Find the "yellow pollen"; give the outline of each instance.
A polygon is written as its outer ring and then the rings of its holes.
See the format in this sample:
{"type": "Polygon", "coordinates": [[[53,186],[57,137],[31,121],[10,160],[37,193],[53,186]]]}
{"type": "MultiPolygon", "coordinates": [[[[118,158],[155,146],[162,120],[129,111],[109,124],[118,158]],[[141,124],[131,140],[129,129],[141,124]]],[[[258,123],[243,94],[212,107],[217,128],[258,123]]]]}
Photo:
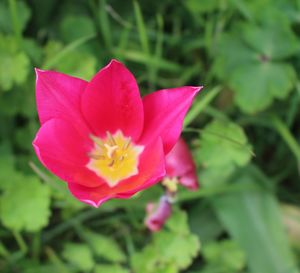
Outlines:
{"type": "Polygon", "coordinates": [[[106,132],[106,138],[101,139],[101,138],[92,135],[89,137],[93,140],[94,145],[93,149],[88,153],[90,159],[87,165],[87,169],[88,168],[96,173],[100,177],[104,179],[110,187],[116,186],[120,181],[130,177],[138,173],[138,169],[139,157],[145,147],[137,145],[132,142],[130,137],[125,137],[121,131],[117,131],[113,136],[110,132],[106,132]]]}

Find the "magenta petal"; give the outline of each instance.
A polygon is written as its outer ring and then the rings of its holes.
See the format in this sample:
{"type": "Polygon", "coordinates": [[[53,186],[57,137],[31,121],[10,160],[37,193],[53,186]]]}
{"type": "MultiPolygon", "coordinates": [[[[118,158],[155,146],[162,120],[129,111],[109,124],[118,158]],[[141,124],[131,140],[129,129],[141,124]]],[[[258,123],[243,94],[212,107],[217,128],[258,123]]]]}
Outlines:
{"type": "Polygon", "coordinates": [[[195,170],[195,166],[192,155],[189,149],[189,148],[185,142],[182,138],[180,138],[172,149],[168,154],[166,157],[166,166],[167,176],[172,177],[180,176],[185,174],[192,170],[195,170]]]}
{"type": "Polygon", "coordinates": [[[41,125],[53,118],[62,118],[73,124],[82,134],[88,131],[86,124],[83,119],[80,108],[80,102],[81,96],[88,83],[83,80],[60,73],[52,71],[45,71],[36,69],[36,95],[38,112],[41,125]]]}
{"type": "Polygon", "coordinates": [[[166,154],[172,149],[179,137],[182,129],[182,126],[185,115],[189,108],[195,95],[199,92],[202,87],[193,87],[187,86],[178,88],[161,90],[145,96],[143,100],[144,108],[144,130],[140,140],[140,142],[145,143],[160,136],[163,142],[164,150],[166,154]]]}
{"type": "Polygon", "coordinates": [[[180,184],[190,189],[190,190],[194,190],[198,189],[198,180],[196,171],[196,167],[191,153],[188,146],[181,137],[177,142],[173,148],[166,157],[166,173],[168,177],[175,177],[179,178],[180,184]]]}
{"type": "Polygon", "coordinates": [[[93,173],[85,167],[88,161],[87,153],[92,145],[88,137],[85,138],[76,131],[71,124],[63,120],[57,119],[52,119],[43,124],[43,125],[38,132],[33,143],[34,148],[39,158],[46,168],[47,168],[63,180],[82,184],[86,186],[98,186],[103,182],[93,173]]]}
{"type": "Polygon", "coordinates": [[[180,184],[188,189],[193,191],[198,189],[199,187],[198,179],[196,171],[192,171],[190,172],[185,174],[180,177],[179,180],[180,184]]]}
{"type": "Polygon", "coordinates": [[[97,208],[98,207],[103,203],[108,200],[114,197],[113,195],[104,195],[107,194],[107,188],[103,183],[103,185],[96,188],[91,188],[87,187],[74,183],[68,182],[68,187],[73,196],[79,200],[80,201],[97,208]]]}
{"type": "Polygon", "coordinates": [[[160,230],[171,215],[172,209],[171,205],[168,200],[166,196],[162,196],[164,197],[161,197],[160,201],[157,207],[156,207],[152,204],[147,204],[150,206],[147,206],[147,211],[148,215],[145,221],[146,226],[153,232],[158,231],[160,230]]]}
{"type": "Polygon", "coordinates": [[[143,152],[140,157],[139,172],[138,174],[122,181],[116,186],[112,188],[105,184],[95,188],[87,187],[72,183],[68,183],[70,191],[75,197],[81,201],[93,206],[97,207],[109,199],[114,198],[129,198],[136,193],[147,188],[160,181],[165,175],[165,170],[163,149],[162,144],[160,138],[158,140],[147,146],[143,152]]]}
{"type": "Polygon", "coordinates": [[[101,136],[105,135],[106,131],[113,133],[118,130],[122,130],[123,134],[127,136],[131,136],[135,141],[140,136],[143,126],[143,106],[138,87],[135,78],[125,66],[118,61],[112,60],[107,66],[98,72],[88,85],[82,97],[82,110],[85,118],[96,135],[101,136]]]}

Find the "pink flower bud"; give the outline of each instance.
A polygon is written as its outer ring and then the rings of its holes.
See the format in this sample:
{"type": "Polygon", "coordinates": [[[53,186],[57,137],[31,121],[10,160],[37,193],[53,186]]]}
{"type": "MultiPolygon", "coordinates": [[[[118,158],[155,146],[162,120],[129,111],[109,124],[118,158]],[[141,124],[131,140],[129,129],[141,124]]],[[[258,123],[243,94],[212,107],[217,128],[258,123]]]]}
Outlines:
{"type": "Polygon", "coordinates": [[[171,215],[172,210],[171,205],[166,196],[162,196],[160,200],[158,205],[156,205],[152,203],[147,204],[146,210],[147,214],[147,216],[145,220],[145,224],[148,228],[150,231],[155,232],[160,230],[171,215]]]}

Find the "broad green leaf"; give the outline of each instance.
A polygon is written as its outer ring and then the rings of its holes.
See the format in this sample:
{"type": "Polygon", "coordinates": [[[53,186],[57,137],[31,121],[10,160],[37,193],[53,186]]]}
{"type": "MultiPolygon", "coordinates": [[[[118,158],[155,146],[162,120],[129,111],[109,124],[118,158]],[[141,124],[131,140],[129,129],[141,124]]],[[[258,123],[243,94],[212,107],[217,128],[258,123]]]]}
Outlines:
{"type": "Polygon", "coordinates": [[[212,167],[225,166],[223,165],[233,164],[237,166],[242,166],[246,165],[249,161],[251,157],[251,147],[248,143],[247,138],[242,128],[238,125],[232,122],[215,120],[206,126],[201,133],[201,137],[200,142],[201,147],[198,152],[197,155],[198,160],[207,168],[212,167]]]}
{"type": "Polygon", "coordinates": [[[292,31],[289,26],[285,24],[267,25],[261,27],[253,24],[245,24],[243,28],[243,37],[246,43],[257,52],[266,56],[272,60],[280,60],[291,56],[299,51],[300,43],[297,37],[292,31]]]}
{"type": "Polygon", "coordinates": [[[154,234],[153,241],[141,251],[135,253],[131,258],[132,268],[137,272],[153,273],[160,272],[177,273],[180,269],[185,269],[192,263],[193,259],[197,256],[200,249],[200,243],[198,237],[190,233],[188,227],[186,214],[182,211],[175,211],[169,220],[166,225],[166,229],[154,234]]]}
{"type": "Polygon", "coordinates": [[[299,250],[300,250],[300,210],[299,206],[290,205],[286,204],[281,204],[281,211],[284,223],[286,227],[288,234],[289,240],[291,245],[299,250]]]}
{"type": "Polygon", "coordinates": [[[236,95],[235,99],[239,107],[246,113],[254,113],[264,109],[271,104],[274,98],[285,98],[294,86],[297,79],[295,71],[291,65],[284,63],[260,62],[254,62],[256,63],[251,63],[241,66],[231,74],[230,85],[235,91],[236,95]]]}
{"type": "Polygon", "coordinates": [[[88,243],[91,247],[94,253],[98,256],[104,258],[109,261],[114,262],[123,262],[127,259],[124,253],[116,242],[112,238],[90,231],[85,230],[87,231],[84,232],[84,236],[88,243]]]}
{"type": "Polygon", "coordinates": [[[25,230],[30,232],[34,232],[39,230],[47,225],[50,214],[50,191],[47,185],[43,185],[39,180],[32,176],[24,176],[20,174],[18,175],[15,174],[10,180],[11,186],[7,186],[0,200],[0,217],[4,226],[15,231],[25,230]]]}
{"type": "Polygon", "coordinates": [[[236,169],[241,166],[245,166],[250,160],[252,155],[252,149],[242,128],[233,122],[227,121],[214,120],[205,127],[201,133],[200,142],[200,148],[197,150],[195,159],[197,160],[198,164],[204,167],[200,174],[200,181],[206,186],[216,186],[225,183],[227,180],[236,169]]]}
{"type": "Polygon", "coordinates": [[[102,264],[100,265],[96,265],[95,269],[93,273],[129,273],[131,272],[127,269],[126,269],[119,265],[106,265],[102,264]]]}
{"type": "Polygon", "coordinates": [[[182,235],[189,234],[190,232],[187,215],[185,212],[178,210],[177,211],[172,213],[173,214],[171,218],[170,217],[166,223],[166,227],[171,231],[175,233],[182,234],[182,235]]]}
{"type": "Polygon", "coordinates": [[[191,231],[195,234],[197,234],[201,241],[204,246],[208,243],[216,239],[223,232],[223,228],[220,223],[212,209],[208,204],[203,204],[202,200],[194,204],[189,211],[188,217],[191,228],[191,231]]]}
{"type": "Polygon", "coordinates": [[[91,270],[94,266],[94,263],[91,250],[90,249],[87,245],[80,243],[66,243],[64,247],[62,255],[67,261],[79,269],[83,271],[91,270]]]}
{"type": "Polygon", "coordinates": [[[287,25],[283,25],[277,29],[273,25],[263,26],[258,26],[250,24],[236,24],[234,30],[221,36],[213,69],[215,74],[227,84],[232,89],[235,94],[235,102],[245,113],[254,113],[263,110],[271,104],[275,98],[285,98],[295,85],[296,81],[296,74],[292,66],[284,62],[284,58],[288,57],[298,52],[299,45],[299,41],[287,25]]]}
{"type": "Polygon", "coordinates": [[[210,266],[213,265],[217,266],[225,271],[229,273],[234,272],[238,272],[244,268],[246,263],[245,254],[240,248],[236,242],[231,240],[224,240],[220,242],[212,242],[203,248],[203,256],[210,266]]]}
{"type": "Polygon", "coordinates": [[[61,36],[63,40],[64,41],[68,43],[80,38],[84,36],[93,35],[96,31],[93,21],[89,17],[81,15],[66,15],[68,16],[64,17],[62,21],[60,26],[60,30],[61,36]]]}
{"type": "Polygon", "coordinates": [[[258,187],[257,191],[244,190],[243,192],[223,194],[222,196],[215,196],[211,201],[220,219],[230,234],[242,248],[245,252],[247,257],[247,262],[252,273],[266,273],[299,272],[292,257],[291,250],[286,236],[277,202],[273,194],[266,190],[265,184],[270,183],[259,170],[251,166],[237,173],[231,180],[235,183],[246,185],[254,185],[258,187]]]}
{"type": "Polygon", "coordinates": [[[182,235],[184,234],[171,233],[166,231],[162,231],[156,234],[154,240],[155,246],[156,244],[157,251],[163,258],[165,260],[176,265],[178,269],[185,269],[192,263],[193,259],[197,256],[200,249],[200,244],[197,236],[190,234],[182,235]]]}
{"type": "Polygon", "coordinates": [[[18,46],[14,38],[9,36],[4,36],[0,34],[0,60],[1,58],[0,67],[0,89],[6,91],[12,88],[14,84],[19,84],[23,83],[26,79],[28,75],[30,62],[27,56],[22,52],[18,50],[18,46]]]}
{"type": "Polygon", "coordinates": [[[239,31],[235,31],[231,33],[224,33],[220,38],[217,50],[217,55],[214,61],[213,70],[220,79],[227,81],[229,76],[240,66],[257,60],[257,53],[252,50],[240,39],[239,31]]]}
{"type": "Polygon", "coordinates": [[[296,0],[288,0],[290,1],[282,0],[260,0],[258,1],[243,1],[248,11],[252,14],[251,18],[260,23],[269,23],[274,24],[274,28],[280,27],[282,24],[292,22],[299,22],[299,5],[296,0]]]}

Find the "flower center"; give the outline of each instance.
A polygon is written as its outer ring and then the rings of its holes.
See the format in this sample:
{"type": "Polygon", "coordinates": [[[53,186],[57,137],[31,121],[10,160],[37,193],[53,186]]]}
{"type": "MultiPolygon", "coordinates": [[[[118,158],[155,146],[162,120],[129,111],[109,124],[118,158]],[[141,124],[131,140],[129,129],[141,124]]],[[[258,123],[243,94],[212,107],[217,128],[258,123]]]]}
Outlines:
{"type": "Polygon", "coordinates": [[[86,167],[93,171],[107,182],[110,187],[117,185],[120,181],[138,173],[138,168],[139,156],[145,147],[136,145],[132,142],[130,137],[125,137],[121,131],[118,131],[113,135],[107,131],[106,138],[102,139],[92,135],[90,136],[94,143],[94,147],[89,154],[90,160],[86,167]]]}

